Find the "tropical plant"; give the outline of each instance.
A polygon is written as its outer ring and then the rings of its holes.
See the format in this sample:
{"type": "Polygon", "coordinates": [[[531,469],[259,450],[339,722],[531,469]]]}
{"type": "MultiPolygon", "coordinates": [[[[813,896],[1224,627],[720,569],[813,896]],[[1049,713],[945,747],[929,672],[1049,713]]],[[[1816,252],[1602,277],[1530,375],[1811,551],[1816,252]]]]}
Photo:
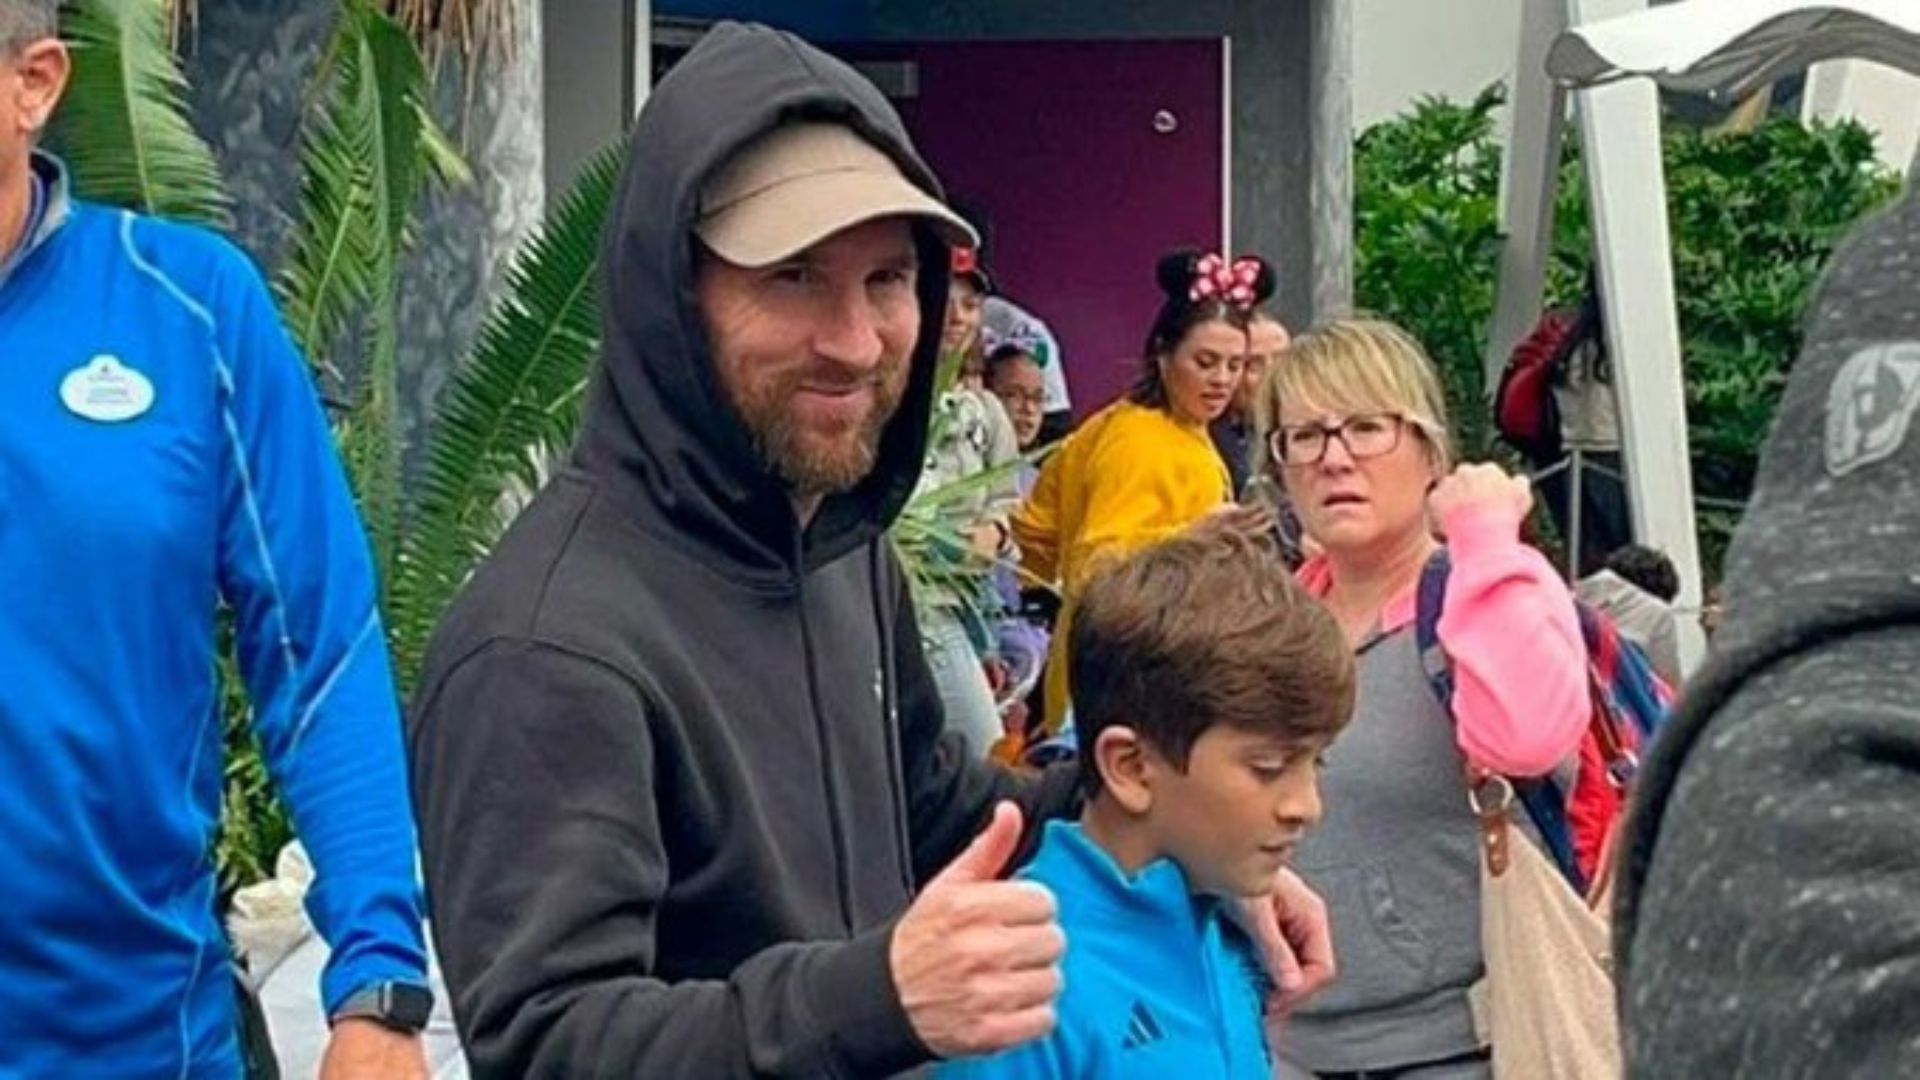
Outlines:
{"type": "MultiPolygon", "coordinates": [[[[522,20],[528,17],[525,0],[383,0],[382,9],[418,41],[432,63],[449,51],[457,52],[468,65],[469,85],[487,58],[510,51],[522,20]]],[[[200,0],[148,0],[166,9],[171,42],[177,44],[184,29],[198,23],[200,0]]]]}
{"type": "Polygon", "coordinates": [[[187,118],[186,81],[169,46],[166,18],[154,0],[93,0],[65,5],[61,24],[75,59],[70,82],[51,137],[89,198],[157,215],[224,229],[229,223],[228,200],[213,154],[193,130],[187,118]]]}
{"type": "Polygon", "coordinates": [[[375,555],[379,581],[391,581],[401,524],[401,454],[397,408],[399,260],[413,237],[415,207],[425,181],[467,182],[466,167],[430,115],[431,82],[413,40],[393,21],[364,0],[343,2],[327,52],[318,68],[316,107],[303,127],[301,205],[291,254],[278,279],[282,311],[294,340],[311,362],[341,386],[352,403],[337,433],[375,555]],[[346,341],[356,320],[360,341],[346,341]],[[337,362],[342,352],[358,361],[350,365],[337,362]]]}
{"type": "Polygon", "coordinates": [[[526,240],[508,272],[506,291],[479,333],[475,349],[447,389],[433,423],[431,444],[388,597],[387,626],[401,684],[410,687],[433,626],[476,562],[495,542],[505,522],[495,508],[511,489],[529,492],[540,485],[544,462],[571,444],[588,376],[600,339],[599,239],[622,161],[619,146],[610,146],[591,159],[538,234],[526,240]]]}
{"type": "MultiPolygon", "coordinates": [[[[313,109],[302,129],[301,203],[290,261],[277,277],[277,291],[293,337],[349,408],[338,419],[338,438],[380,562],[381,580],[389,580],[400,523],[400,456],[394,412],[399,260],[411,237],[412,211],[428,180],[460,182],[466,168],[427,110],[432,84],[413,40],[369,0],[344,0],[308,99],[313,109]]],[[[168,43],[167,6],[157,0],[70,0],[62,14],[74,53],[74,75],[53,138],[68,160],[77,193],[94,200],[224,228],[228,203],[212,153],[191,127],[180,66],[168,43]]],[[[287,832],[285,816],[273,799],[250,734],[245,699],[227,679],[224,692],[229,750],[228,807],[216,856],[226,886],[264,871],[287,832]]],[[[231,676],[230,635],[223,634],[222,672],[231,676]]]]}
{"type": "Polygon", "coordinates": [[[1364,131],[1354,146],[1355,294],[1358,306],[1402,324],[1424,343],[1441,373],[1457,444],[1471,456],[1484,456],[1491,447],[1492,434],[1481,367],[1485,326],[1491,312],[1500,244],[1497,197],[1502,156],[1494,135],[1493,116],[1503,97],[1496,86],[1464,106],[1431,97],[1420,100],[1408,114],[1364,131]]]}

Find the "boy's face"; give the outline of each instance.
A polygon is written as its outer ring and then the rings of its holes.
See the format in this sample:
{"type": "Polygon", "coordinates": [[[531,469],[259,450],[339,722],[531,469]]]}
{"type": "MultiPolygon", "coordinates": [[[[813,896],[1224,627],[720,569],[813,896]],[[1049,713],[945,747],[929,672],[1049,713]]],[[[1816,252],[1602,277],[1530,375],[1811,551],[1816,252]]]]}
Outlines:
{"type": "Polygon", "coordinates": [[[1291,741],[1217,724],[1203,732],[1193,746],[1184,771],[1150,750],[1151,805],[1145,819],[1162,853],[1178,861],[1195,891],[1225,897],[1261,896],[1271,892],[1274,876],[1290,859],[1304,832],[1322,817],[1318,786],[1321,756],[1330,740],[1326,736],[1291,741]]]}

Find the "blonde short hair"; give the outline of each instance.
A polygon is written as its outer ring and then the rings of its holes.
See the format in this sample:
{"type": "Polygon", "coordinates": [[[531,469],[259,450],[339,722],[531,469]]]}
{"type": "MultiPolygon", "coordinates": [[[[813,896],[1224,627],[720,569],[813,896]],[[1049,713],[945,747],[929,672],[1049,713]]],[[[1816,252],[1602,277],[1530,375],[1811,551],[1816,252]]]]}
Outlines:
{"type": "Polygon", "coordinates": [[[1332,321],[1293,339],[1287,349],[1267,368],[1253,404],[1261,448],[1267,445],[1269,433],[1279,428],[1283,402],[1339,414],[1390,412],[1401,416],[1422,434],[1440,472],[1450,471],[1454,457],[1444,394],[1436,369],[1419,343],[1408,332],[1382,319],[1351,318],[1332,321]]]}

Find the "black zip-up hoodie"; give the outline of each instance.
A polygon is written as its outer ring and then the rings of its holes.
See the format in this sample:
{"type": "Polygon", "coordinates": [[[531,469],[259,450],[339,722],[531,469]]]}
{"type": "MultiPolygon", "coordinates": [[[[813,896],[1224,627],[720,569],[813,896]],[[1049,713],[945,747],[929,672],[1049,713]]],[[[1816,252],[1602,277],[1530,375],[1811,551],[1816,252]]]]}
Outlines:
{"type": "Polygon", "coordinates": [[[803,532],[784,486],[763,466],[719,385],[695,297],[691,223],[702,181],[751,138],[794,116],[845,122],[890,154],[916,185],[940,190],[881,94],[847,67],[781,32],[732,24],[718,26],[657,87],[639,118],[603,250],[604,344],[575,457],[515,523],[445,618],[430,650],[408,736],[434,935],[474,1073],[482,1077],[878,1077],[927,1061],[892,986],[888,956],[893,925],[917,887],[964,847],[1000,796],[1021,799],[1033,819],[1067,809],[1073,785],[1064,772],[1033,783],[967,758],[947,737],[901,574],[883,537],[920,473],[947,282],[945,248],[920,229],[922,330],[905,399],[883,435],[877,468],[850,493],[828,498],[803,532]]]}

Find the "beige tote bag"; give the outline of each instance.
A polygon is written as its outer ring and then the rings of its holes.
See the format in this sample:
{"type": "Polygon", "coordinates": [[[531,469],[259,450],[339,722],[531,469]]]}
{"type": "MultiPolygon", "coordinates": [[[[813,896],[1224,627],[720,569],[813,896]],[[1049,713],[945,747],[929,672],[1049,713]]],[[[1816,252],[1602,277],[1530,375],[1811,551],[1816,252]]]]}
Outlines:
{"type": "MultiPolygon", "coordinates": [[[[1492,1048],[1492,1070],[1497,1080],[1620,1080],[1623,1070],[1613,979],[1610,934],[1604,906],[1592,906],[1573,891],[1550,860],[1511,819],[1515,800],[1510,783],[1495,775],[1470,786],[1470,798],[1479,819],[1481,836],[1481,924],[1486,976],[1472,991],[1476,1022],[1492,1048]]],[[[1604,902],[1611,890],[1611,874],[1604,868],[1594,886],[1595,897],[1604,902]]]]}

